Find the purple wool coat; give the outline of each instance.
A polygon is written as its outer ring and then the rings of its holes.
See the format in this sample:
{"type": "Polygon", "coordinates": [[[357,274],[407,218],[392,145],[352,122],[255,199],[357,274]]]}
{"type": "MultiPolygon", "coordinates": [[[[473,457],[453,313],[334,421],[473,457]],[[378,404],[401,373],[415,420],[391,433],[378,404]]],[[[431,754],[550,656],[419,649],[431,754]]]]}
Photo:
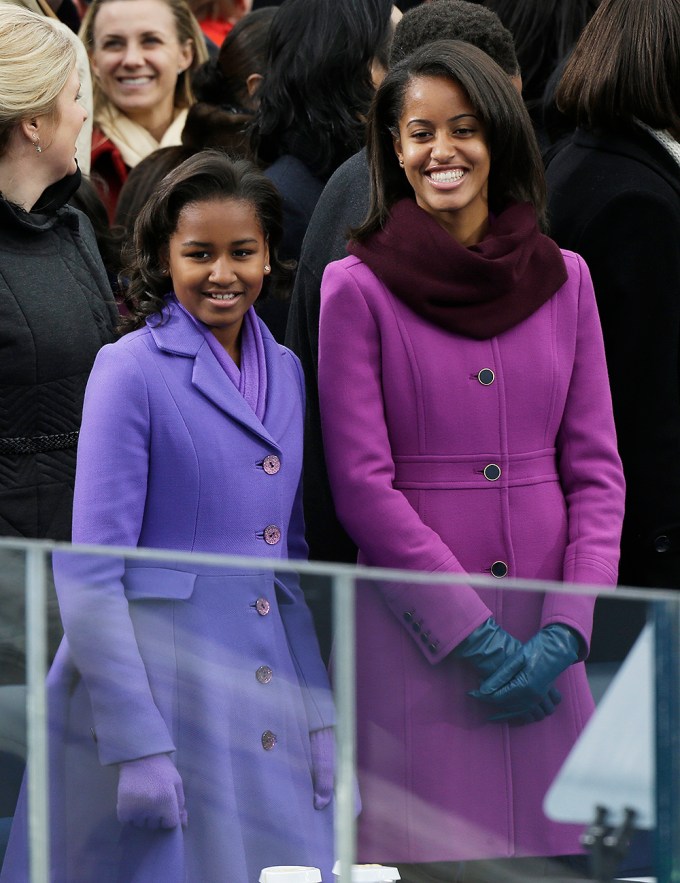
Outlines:
{"type": "MultiPolygon", "coordinates": [[[[203,336],[176,304],[168,305],[166,322],[141,329],[100,350],[87,389],[79,448],[74,513],[73,542],[256,556],[270,560],[258,571],[201,566],[168,561],[55,555],[55,576],[66,637],[49,676],[51,749],[52,883],[224,883],[251,883],[264,865],[319,865],[330,880],[332,863],[332,808],[314,810],[309,732],[334,724],[332,702],[311,619],[296,578],[274,571],[278,560],[305,556],[301,502],[303,379],[298,360],[262,327],[267,369],[267,406],[261,423],[220,367],[203,336]],[[160,752],[171,752],[185,786],[188,828],[153,832],[119,824],[116,817],[117,763],[160,752]]],[[[13,883],[26,880],[25,809],[20,807],[1,880],[13,883]]]]}
{"type": "Polygon", "coordinates": [[[497,574],[498,589],[375,583],[363,585],[357,595],[357,692],[359,781],[364,809],[359,818],[359,860],[363,862],[418,862],[579,853],[579,828],[548,821],[541,808],[544,795],[593,709],[583,662],[572,666],[556,680],[564,700],[553,716],[527,727],[489,722],[490,709],[466,694],[480,683],[469,664],[450,655],[455,646],[490,616],[522,642],[549,623],[566,623],[589,642],[594,601],[584,595],[503,591],[503,564],[508,576],[612,586],[616,581],[624,494],[601,334],[589,272],[577,254],[564,252],[569,280],[532,316],[497,337],[480,341],[452,334],[426,322],[394,297],[361,260],[353,256],[329,265],[323,278],[319,350],[319,390],[326,459],[339,518],[360,549],[360,560],[369,565],[453,574],[497,574]],[[483,472],[489,463],[500,467],[501,475],[490,481],[483,472]]]}

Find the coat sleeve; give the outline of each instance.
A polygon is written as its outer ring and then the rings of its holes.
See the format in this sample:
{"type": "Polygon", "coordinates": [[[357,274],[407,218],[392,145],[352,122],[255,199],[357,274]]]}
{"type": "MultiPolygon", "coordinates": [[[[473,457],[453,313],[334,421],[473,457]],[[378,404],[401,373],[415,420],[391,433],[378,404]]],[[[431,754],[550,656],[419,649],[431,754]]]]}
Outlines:
{"type": "MultiPolygon", "coordinates": [[[[395,470],[382,398],[380,328],[356,279],[343,262],[330,264],[323,277],[319,345],[319,391],[323,437],[330,482],[339,519],[372,566],[465,576],[465,570],[438,534],[424,523],[404,495],[393,486],[395,470]]],[[[475,590],[464,582],[448,586],[401,583],[376,583],[386,603],[429,662],[437,663],[491,614],[475,590]],[[425,643],[419,636],[429,632],[429,640],[425,643]]]]}
{"type": "MultiPolygon", "coordinates": [[[[565,583],[612,586],[616,583],[625,493],[623,471],[617,447],[610,390],[601,329],[592,284],[587,266],[580,257],[574,255],[578,285],[577,326],[573,366],[557,441],[558,467],[567,509],[568,540],[564,555],[563,578],[565,583]]],[[[589,645],[594,600],[592,596],[554,592],[547,595],[543,606],[542,625],[560,621],[576,629],[589,645]]]]}
{"type": "MultiPolygon", "coordinates": [[[[335,724],[335,713],[328,675],[320,651],[312,616],[304,597],[297,573],[280,571],[276,576],[277,596],[281,616],[291,653],[300,683],[310,731],[324,728],[335,724]]],[[[302,495],[302,479],[300,479],[293,504],[288,531],[288,559],[293,560],[307,560],[302,495]]],[[[299,360],[290,353],[290,358],[294,363],[299,391],[304,411],[304,380],[299,360]]]]}
{"type": "MultiPolygon", "coordinates": [[[[154,700],[134,633],[123,586],[124,559],[114,556],[59,552],[54,555],[55,581],[64,628],[72,656],[86,686],[92,705],[100,762],[109,764],[174,750],[175,746],[154,700]]],[[[139,537],[146,497],[150,421],[144,372],[129,350],[118,345],[104,347],[98,355],[87,386],[78,452],[73,524],[73,543],[135,547],[139,537]]]]}

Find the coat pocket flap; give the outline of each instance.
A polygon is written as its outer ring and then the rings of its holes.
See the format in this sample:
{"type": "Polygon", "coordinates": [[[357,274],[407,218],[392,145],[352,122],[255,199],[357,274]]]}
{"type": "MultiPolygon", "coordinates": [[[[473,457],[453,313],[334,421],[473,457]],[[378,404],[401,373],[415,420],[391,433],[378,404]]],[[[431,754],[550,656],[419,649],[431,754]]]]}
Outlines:
{"type": "Polygon", "coordinates": [[[148,599],[169,600],[186,600],[192,595],[196,578],[196,574],[189,572],[160,567],[152,568],[144,567],[142,568],[131,568],[126,571],[123,579],[126,597],[130,600],[148,599]]]}

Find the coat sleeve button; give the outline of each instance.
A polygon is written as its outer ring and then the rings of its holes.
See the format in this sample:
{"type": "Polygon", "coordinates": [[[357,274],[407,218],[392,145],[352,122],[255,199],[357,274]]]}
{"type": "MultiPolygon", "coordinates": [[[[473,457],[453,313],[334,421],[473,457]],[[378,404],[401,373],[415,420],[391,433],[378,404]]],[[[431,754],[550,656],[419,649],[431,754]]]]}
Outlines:
{"type": "Polygon", "coordinates": [[[413,618],[413,616],[412,612],[408,611],[404,612],[403,617],[406,622],[411,622],[413,618]]]}

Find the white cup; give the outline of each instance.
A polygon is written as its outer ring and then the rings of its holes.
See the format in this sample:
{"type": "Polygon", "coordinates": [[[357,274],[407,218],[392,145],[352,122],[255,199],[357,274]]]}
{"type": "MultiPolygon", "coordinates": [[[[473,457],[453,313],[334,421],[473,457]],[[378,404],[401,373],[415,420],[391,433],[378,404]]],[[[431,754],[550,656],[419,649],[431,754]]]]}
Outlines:
{"type": "MultiPolygon", "coordinates": [[[[372,864],[366,864],[362,865],[352,865],[351,870],[351,883],[394,883],[401,879],[398,868],[372,864]]],[[[335,877],[340,877],[340,863],[336,861],[333,868],[333,873],[335,877]]]]}
{"type": "Polygon", "coordinates": [[[314,867],[294,866],[273,866],[262,869],[259,878],[259,883],[321,883],[322,879],[320,870],[314,867]]]}

